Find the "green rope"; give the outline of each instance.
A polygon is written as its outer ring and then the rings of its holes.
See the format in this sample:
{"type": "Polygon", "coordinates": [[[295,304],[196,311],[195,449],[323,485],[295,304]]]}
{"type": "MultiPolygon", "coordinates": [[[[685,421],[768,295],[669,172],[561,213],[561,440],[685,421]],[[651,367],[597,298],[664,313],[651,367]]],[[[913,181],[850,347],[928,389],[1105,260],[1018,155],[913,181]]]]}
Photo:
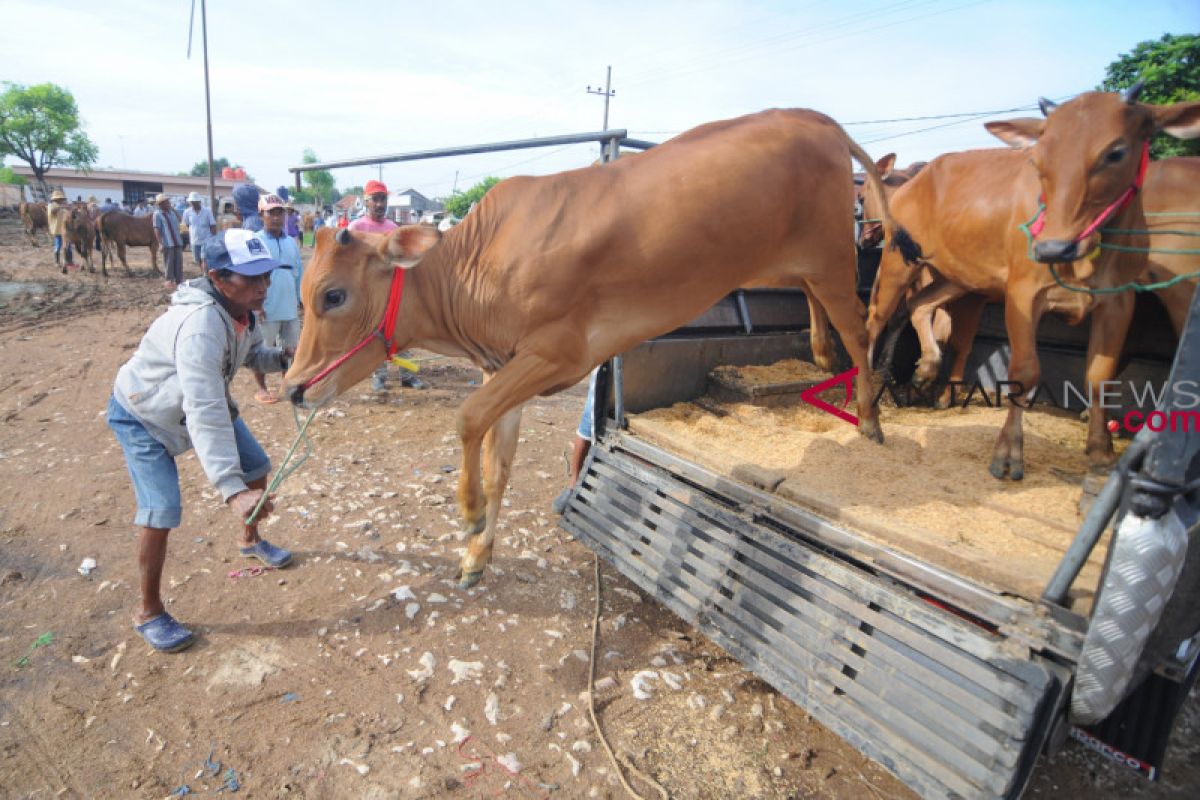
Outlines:
{"type": "Polygon", "coordinates": [[[1177,276],[1166,281],[1144,284],[1132,282],[1116,287],[1095,289],[1084,287],[1073,286],[1065,283],[1058,274],[1053,263],[1048,264],[1051,275],[1059,286],[1074,292],[1095,295],[1115,294],[1126,291],[1145,292],[1152,292],[1168,288],[1185,280],[1200,277],[1200,271],[1177,276]]]}
{"type": "MultiPolygon", "coordinates": [[[[1095,295],[1115,294],[1126,291],[1151,292],[1169,288],[1183,281],[1200,277],[1200,271],[1179,275],[1165,281],[1146,284],[1132,282],[1117,287],[1096,289],[1070,285],[1064,282],[1056,271],[1054,264],[1049,264],[1050,273],[1059,286],[1074,292],[1095,295]]],[[[1119,252],[1140,253],[1159,253],[1181,255],[1200,255],[1200,249],[1145,248],[1112,244],[1101,242],[1100,248],[1119,252]]],[[[1046,209],[1044,203],[1039,202],[1038,208],[1030,219],[1018,226],[1027,238],[1027,257],[1032,261],[1036,261],[1033,253],[1034,239],[1030,227],[1046,209]]],[[[1111,233],[1120,235],[1139,234],[1148,234],[1152,232],[1117,229],[1102,229],[1102,233],[1111,233]]],[[[1200,213],[1188,212],[1148,212],[1147,216],[1154,215],[1169,216],[1200,216],[1200,213]]],[[[1178,232],[1172,231],[1166,233],[1179,233],[1183,235],[1198,235],[1190,232],[1178,232]]]]}
{"type": "Polygon", "coordinates": [[[1144,216],[1168,216],[1191,217],[1200,217],[1200,212],[1195,212],[1180,211],[1176,212],[1144,212],[1144,216]]]}
{"type": "Polygon", "coordinates": [[[1200,237],[1200,231],[1160,230],[1115,229],[1113,228],[1103,228],[1100,232],[1115,235],[1175,235],[1189,237],[1200,237]]]}
{"type": "Polygon", "coordinates": [[[1034,237],[1030,229],[1032,225],[1046,209],[1045,204],[1039,201],[1038,207],[1033,216],[1023,223],[1019,225],[1019,229],[1024,233],[1027,239],[1027,258],[1032,261],[1036,261],[1033,251],[1034,241],[1034,237]]]}
{"type": "MultiPolygon", "coordinates": [[[[1200,255],[1200,249],[1151,248],[1146,248],[1103,243],[1099,246],[1103,249],[1111,250],[1119,252],[1138,253],[1155,253],[1185,255],[1200,255]]],[[[1200,272],[1190,274],[1190,278],[1200,275],[1200,272]]]]}
{"type": "Polygon", "coordinates": [[[307,428],[318,412],[319,408],[314,408],[306,420],[301,425],[296,407],[292,406],[292,410],[295,423],[298,429],[298,434],[291,445],[280,466],[255,508],[245,521],[245,525],[252,525],[269,497],[285,479],[295,472],[308,458],[312,451],[312,443],[306,434],[307,428]],[[297,462],[289,466],[290,461],[297,447],[302,440],[305,444],[305,451],[297,462]]]}

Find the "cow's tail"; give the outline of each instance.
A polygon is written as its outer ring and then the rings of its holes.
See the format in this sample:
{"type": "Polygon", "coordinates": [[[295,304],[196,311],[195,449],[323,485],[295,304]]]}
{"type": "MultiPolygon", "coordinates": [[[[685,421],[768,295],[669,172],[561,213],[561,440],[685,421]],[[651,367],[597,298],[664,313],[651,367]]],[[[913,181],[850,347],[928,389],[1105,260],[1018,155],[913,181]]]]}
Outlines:
{"type": "Polygon", "coordinates": [[[880,217],[887,245],[891,249],[898,249],[906,263],[914,264],[922,260],[923,256],[920,245],[913,239],[903,226],[899,225],[892,217],[880,174],[875,163],[867,153],[843,131],[848,147],[853,158],[861,164],[867,175],[867,182],[880,211],[880,217]]]}

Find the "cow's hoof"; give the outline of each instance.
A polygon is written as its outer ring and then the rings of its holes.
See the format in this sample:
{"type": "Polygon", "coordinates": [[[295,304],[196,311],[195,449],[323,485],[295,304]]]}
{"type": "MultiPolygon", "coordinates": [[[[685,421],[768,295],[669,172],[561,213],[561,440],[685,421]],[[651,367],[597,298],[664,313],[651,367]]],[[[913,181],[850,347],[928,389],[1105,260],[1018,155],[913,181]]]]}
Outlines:
{"type": "Polygon", "coordinates": [[[472,572],[460,572],[458,586],[459,589],[464,591],[470,589],[480,582],[483,574],[483,570],[472,572]]]}
{"type": "Polygon", "coordinates": [[[995,457],[989,465],[989,471],[997,480],[1004,480],[1006,477],[1015,481],[1023,479],[1024,473],[1024,469],[1023,460],[1012,460],[1006,457],[995,457]]]}
{"type": "Polygon", "coordinates": [[[859,430],[860,434],[872,441],[881,444],[885,441],[881,426],[877,420],[860,420],[859,425],[859,430]]]}

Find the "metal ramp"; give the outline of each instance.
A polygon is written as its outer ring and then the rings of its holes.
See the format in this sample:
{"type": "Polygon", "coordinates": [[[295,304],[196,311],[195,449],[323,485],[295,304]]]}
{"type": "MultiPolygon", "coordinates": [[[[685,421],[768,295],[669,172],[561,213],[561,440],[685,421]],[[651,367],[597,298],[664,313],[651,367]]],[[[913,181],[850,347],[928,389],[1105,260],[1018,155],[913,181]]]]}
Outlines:
{"type": "Polygon", "coordinates": [[[841,737],[888,769],[923,797],[1018,797],[1042,747],[1047,717],[1062,703],[1069,674],[1065,667],[1031,652],[1028,645],[1008,638],[993,627],[971,623],[906,586],[834,551],[770,515],[769,509],[732,505],[651,461],[602,441],[595,446],[561,524],[646,592],[711,639],[841,737]]]}

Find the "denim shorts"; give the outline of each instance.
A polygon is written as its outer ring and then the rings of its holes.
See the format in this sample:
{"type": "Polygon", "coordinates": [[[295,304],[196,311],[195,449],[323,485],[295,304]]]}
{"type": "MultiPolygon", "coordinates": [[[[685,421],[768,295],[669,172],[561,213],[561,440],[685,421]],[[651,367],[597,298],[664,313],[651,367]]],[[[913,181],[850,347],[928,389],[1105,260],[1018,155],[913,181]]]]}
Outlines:
{"type": "Polygon", "coordinates": [[[595,397],[598,368],[591,372],[589,379],[587,395],[583,411],[577,431],[577,435],[581,438],[590,441],[594,439],[593,407],[595,403],[595,397]]]}
{"type": "MultiPolygon", "coordinates": [[[[165,529],[173,529],[180,525],[182,504],[176,463],[163,444],[153,437],[141,422],[123,407],[114,397],[110,397],[107,420],[123,450],[137,501],[137,511],[133,521],[136,526],[165,529]]],[[[232,422],[242,472],[247,483],[267,476],[271,469],[270,460],[240,417],[232,422]]]]}

